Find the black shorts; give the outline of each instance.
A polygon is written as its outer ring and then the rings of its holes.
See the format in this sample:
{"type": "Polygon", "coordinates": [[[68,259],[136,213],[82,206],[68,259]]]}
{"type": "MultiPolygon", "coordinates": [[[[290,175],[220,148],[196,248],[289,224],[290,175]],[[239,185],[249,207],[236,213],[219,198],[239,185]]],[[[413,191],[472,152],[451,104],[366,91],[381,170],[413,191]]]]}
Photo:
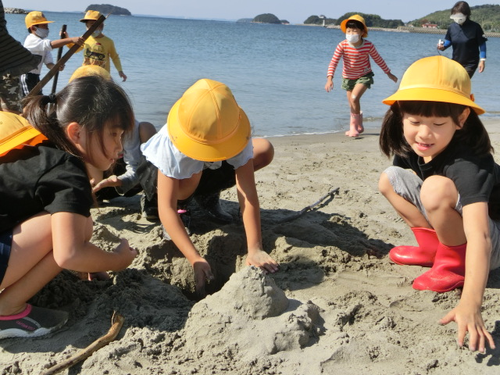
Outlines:
{"type": "Polygon", "coordinates": [[[216,193],[229,188],[235,186],[236,182],[235,175],[235,170],[233,166],[232,166],[224,160],[221,167],[215,170],[209,169],[204,169],[201,177],[200,182],[194,194],[195,195],[208,195],[216,193]]]}
{"type": "Polygon", "coordinates": [[[12,243],[12,239],[13,235],[12,230],[10,230],[0,234],[0,285],[5,275],[9,260],[11,252],[12,243]]]}
{"type": "MultiPolygon", "coordinates": [[[[22,75],[21,74],[20,82],[21,80],[21,85],[23,93],[23,96],[27,96],[30,92],[40,81],[40,74],[27,73],[22,75]]],[[[39,94],[42,95],[42,91],[40,91],[39,94]]]]}

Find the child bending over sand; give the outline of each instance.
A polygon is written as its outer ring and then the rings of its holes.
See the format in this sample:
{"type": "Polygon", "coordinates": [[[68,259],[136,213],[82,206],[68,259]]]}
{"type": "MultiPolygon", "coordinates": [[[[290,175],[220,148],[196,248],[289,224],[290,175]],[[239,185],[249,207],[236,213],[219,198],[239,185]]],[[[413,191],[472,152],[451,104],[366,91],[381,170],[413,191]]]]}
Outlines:
{"type": "Polygon", "coordinates": [[[418,246],[399,246],[392,249],[389,255],[393,262],[403,265],[418,265],[432,268],[415,279],[412,286],[416,289],[444,292],[463,287],[460,303],[440,321],[444,325],[454,320],[458,326],[458,345],[463,346],[465,335],[469,332],[469,349],[484,352],[487,344],[494,349],[495,344],[482,319],[481,307],[489,271],[500,266],[500,166],[495,163],[492,154],[493,150],[487,132],[478,116],[485,111],[472,100],[470,78],[465,69],[458,63],[443,56],[434,56],[419,60],[410,66],[403,77],[398,91],[382,102],[391,106],[383,121],[380,138],[380,149],[388,156],[395,155],[394,166],[387,168],[380,177],[379,189],[415,234],[418,246]]]}
{"type": "Polygon", "coordinates": [[[179,204],[184,203],[194,195],[211,195],[236,184],[247,240],[248,253],[246,263],[262,268],[269,272],[278,271],[278,264],[263,250],[260,223],[260,208],[255,184],[254,171],[264,167],[272,161],[274,151],[272,145],[265,139],[252,139],[250,123],[245,113],[238,105],[230,89],[222,83],[207,79],[201,79],[188,89],[174,105],[168,115],[167,124],[142,147],[145,157],[158,168],[158,206],[160,219],[168,234],[193,267],[197,294],[202,297],[205,293],[205,282],[213,278],[210,265],[198,252],[191,241],[181,219],[182,209],[178,213],[179,204]]]}

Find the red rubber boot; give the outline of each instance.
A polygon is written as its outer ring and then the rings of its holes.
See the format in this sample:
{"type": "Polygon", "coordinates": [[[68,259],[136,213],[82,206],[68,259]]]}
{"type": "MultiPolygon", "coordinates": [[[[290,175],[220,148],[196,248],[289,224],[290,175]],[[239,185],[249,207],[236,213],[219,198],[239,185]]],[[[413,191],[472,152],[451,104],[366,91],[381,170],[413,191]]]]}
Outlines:
{"type": "Polygon", "coordinates": [[[465,268],[466,244],[455,246],[447,246],[439,243],[435,259],[434,264],[430,270],[415,279],[413,283],[413,288],[419,290],[430,290],[438,292],[447,292],[459,287],[463,286],[465,277],[465,268]]]}
{"type": "Polygon", "coordinates": [[[399,265],[417,265],[425,267],[432,267],[439,243],[435,230],[421,227],[413,227],[412,230],[419,246],[398,246],[390,250],[389,255],[390,260],[399,265]]]}

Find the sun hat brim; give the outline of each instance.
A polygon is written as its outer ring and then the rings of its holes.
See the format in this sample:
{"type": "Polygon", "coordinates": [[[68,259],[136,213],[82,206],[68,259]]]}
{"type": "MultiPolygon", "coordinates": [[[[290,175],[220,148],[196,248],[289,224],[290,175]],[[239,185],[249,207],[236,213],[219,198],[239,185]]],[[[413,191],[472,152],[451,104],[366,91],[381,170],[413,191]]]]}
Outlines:
{"type": "Polygon", "coordinates": [[[456,104],[470,107],[478,114],[482,114],[486,111],[474,102],[474,98],[471,92],[471,82],[468,74],[464,67],[457,62],[442,55],[436,55],[422,58],[414,62],[404,73],[400,83],[399,89],[392,95],[382,101],[385,104],[391,105],[397,101],[429,101],[456,104]]]}
{"type": "Polygon", "coordinates": [[[239,124],[231,136],[218,143],[205,144],[194,139],[184,132],[183,128],[180,123],[179,110],[182,97],[174,104],[169,113],[167,120],[167,125],[170,139],[180,152],[193,159],[206,162],[212,162],[230,159],[240,153],[246,146],[251,138],[251,128],[249,120],[245,112],[239,107],[239,124]]]}
{"type": "Polygon", "coordinates": [[[368,35],[368,29],[364,21],[361,17],[357,15],[354,15],[342,21],[340,27],[342,32],[345,33],[346,33],[346,24],[350,21],[357,21],[359,22],[363,25],[364,29],[363,34],[362,32],[362,37],[367,37],[368,35]]]}
{"type": "Polygon", "coordinates": [[[41,133],[30,125],[27,120],[20,116],[9,112],[0,112],[0,125],[2,130],[0,133],[0,155],[2,155],[13,149],[17,148],[23,144],[27,144],[40,143],[32,141],[36,138],[39,142],[47,138],[41,133]]]}
{"type": "Polygon", "coordinates": [[[434,89],[426,87],[420,88],[416,87],[414,88],[409,88],[397,91],[396,93],[387,98],[382,101],[384,104],[391,105],[397,101],[427,101],[449,103],[462,105],[470,107],[479,115],[485,113],[485,110],[475,103],[474,101],[454,92],[441,89],[434,89]]]}

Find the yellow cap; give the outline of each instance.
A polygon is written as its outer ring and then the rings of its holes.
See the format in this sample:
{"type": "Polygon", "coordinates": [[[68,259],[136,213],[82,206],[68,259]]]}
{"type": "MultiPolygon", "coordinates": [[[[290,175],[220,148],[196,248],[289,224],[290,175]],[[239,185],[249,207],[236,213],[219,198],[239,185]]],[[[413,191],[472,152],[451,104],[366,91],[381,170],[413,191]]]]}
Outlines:
{"type": "Polygon", "coordinates": [[[471,80],[466,70],[459,63],[441,55],[434,56],[423,58],[415,62],[407,69],[402,78],[398,91],[394,94],[383,100],[384,104],[392,105],[395,101],[429,101],[451,103],[471,107],[478,115],[486,112],[474,102],[474,98],[471,92],[471,80]]]}
{"type": "Polygon", "coordinates": [[[43,13],[39,11],[34,11],[30,12],[26,15],[25,20],[26,27],[28,30],[31,26],[35,25],[52,23],[55,21],[48,21],[45,17],[43,13]]]}
{"type": "Polygon", "coordinates": [[[107,80],[112,80],[111,77],[110,73],[105,69],[97,65],[85,65],[76,69],[73,73],[68,82],[70,82],[77,78],[97,75],[107,80]]]}
{"type": "Polygon", "coordinates": [[[34,145],[40,143],[47,138],[37,130],[30,125],[25,118],[22,117],[13,113],[0,111],[0,157],[11,150],[17,148],[22,148],[25,144],[34,145]]]}
{"type": "Polygon", "coordinates": [[[210,162],[224,160],[234,157],[244,149],[251,137],[251,129],[249,121],[245,113],[238,105],[231,91],[225,84],[209,79],[201,79],[191,86],[174,105],[168,114],[167,125],[170,138],[179,151],[193,159],[210,162]]]}
{"type": "Polygon", "coordinates": [[[352,20],[360,22],[363,26],[364,28],[363,32],[361,36],[363,37],[367,37],[368,33],[368,29],[365,23],[365,21],[363,17],[357,14],[349,17],[349,18],[342,21],[340,27],[343,33],[347,32],[346,31],[346,26],[347,22],[352,20]]]}
{"type": "Polygon", "coordinates": [[[85,15],[84,18],[80,19],[80,22],[95,21],[99,19],[101,15],[100,11],[88,10],[85,15]]]}

